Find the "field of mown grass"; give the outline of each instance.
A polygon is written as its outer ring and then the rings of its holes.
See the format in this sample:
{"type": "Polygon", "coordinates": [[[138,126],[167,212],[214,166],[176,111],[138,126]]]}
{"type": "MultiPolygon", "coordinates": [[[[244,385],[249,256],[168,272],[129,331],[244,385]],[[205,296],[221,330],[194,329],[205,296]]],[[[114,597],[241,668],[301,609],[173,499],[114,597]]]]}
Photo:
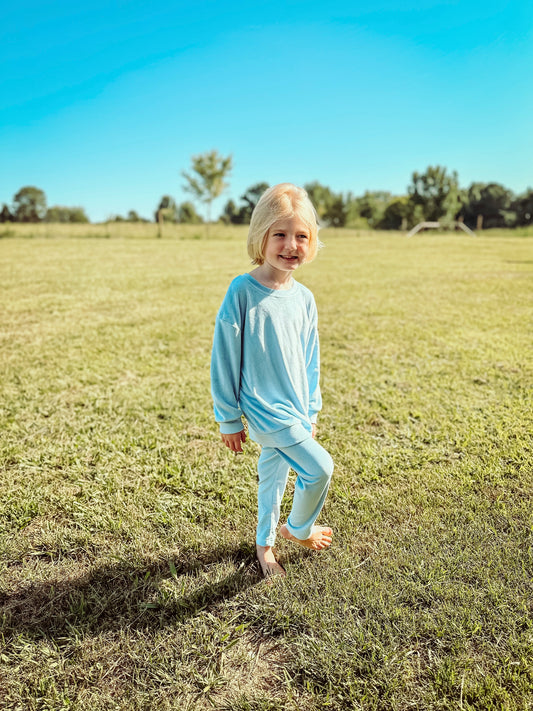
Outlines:
{"type": "Polygon", "coordinates": [[[209,362],[214,316],[231,278],[249,268],[243,228],[212,228],[209,240],[201,227],[167,227],[159,240],[154,226],[47,226],[9,226],[0,242],[0,709],[36,710],[224,709],[233,711],[431,709],[524,710],[533,708],[533,348],[533,233],[492,233],[475,238],[428,233],[414,237],[349,231],[323,231],[324,251],[297,276],[315,292],[320,316],[324,410],[319,421],[319,438],[337,463],[331,491],[320,521],[335,527],[333,549],[315,555],[280,541],[279,552],[289,577],[270,587],[261,580],[254,556],[257,445],[249,444],[245,455],[237,458],[222,447],[211,413],[209,362]]]}

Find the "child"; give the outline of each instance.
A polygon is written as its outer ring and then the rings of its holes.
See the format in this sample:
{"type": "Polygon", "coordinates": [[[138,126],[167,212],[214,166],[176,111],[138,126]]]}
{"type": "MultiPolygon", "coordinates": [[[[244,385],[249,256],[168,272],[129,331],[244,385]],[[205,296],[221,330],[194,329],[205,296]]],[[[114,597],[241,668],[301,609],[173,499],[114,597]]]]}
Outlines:
{"type": "Polygon", "coordinates": [[[283,537],[310,549],[321,550],[331,545],[332,529],[314,525],[326,497],[333,469],[332,457],[315,441],[317,413],[322,408],[319,381],[319,348],[316,305],[312,293],[292,277],[296,269],[316,256],[318,245],[318,227],[316,213],[304,190],[288,183],[271,187],[262,195],[252,215],[248,238],[248,252],[257,268],[232,280],[217,316],[211,364],[211,378],[215,417],[220,426],[222,441],[232,451],[239,453],[246,438],[241,416],[246,417],[250,437],[262,446],[258,464],[259,485],[258,494],[257,556],[265,577],[286,574],[273,552],[282,499],[291,467],[297,474],[292,509],[287,521],[279,530],[283,537]]]}

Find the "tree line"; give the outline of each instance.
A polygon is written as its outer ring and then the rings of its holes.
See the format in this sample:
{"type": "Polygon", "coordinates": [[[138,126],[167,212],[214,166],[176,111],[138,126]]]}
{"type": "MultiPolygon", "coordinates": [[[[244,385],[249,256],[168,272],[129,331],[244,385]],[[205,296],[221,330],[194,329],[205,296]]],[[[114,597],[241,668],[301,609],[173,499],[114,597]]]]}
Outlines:
{"type": "Polygon", "coordinates": [[[40,222],[83,223],[88,223],[89,219],[83,207],[47,206],[46,196],[43,190],[33,186],[24,186],[14,196],[11,208],[4,203],[0,212],[0,222],[4,223],[9,222],[34,223],[40,222]]]}
{"type": "MultiPolygon", "coordinates": [[[[335,227],[366,226],[375,229],[395,230],[408,229],[423,221],[439,222],[443,227],[451,227],[457,219],[474,229],[512,227],[533,224],[533,189],[529,188],[518,196],[500,183],[473,182],[468,188],[460,188],[457,173],[440,166],[430,166],[423,172],[413,172],[406,194],[398,196],[386,191],[366,191],[362,196],[355,196],[350,192],[336,192],[315,180],[304,185],[323,225],[335,227]]],[[[154,220],[160,223],[164,222],[198,224],[211,222],[211,207],[214,200],[222,195],[229,187],[228,178],[233,166],[231,156],[221,156],[215,149],[192,157],[190,172],[183,171],[184,189],[192,194],[193,201],[176,202],[171,195],[163,195],[154,212],[154,220]],[[205,219],[196,209],[195,202],[205,205],[205,219]]],[[[0,222],[90,222],[82,207],[47,206],[45,192],[33,186],[25,186],[16,193],[11,208],[4,204],[0,213],[0,222]]],[[[231,199],[227,201],[218,220],[227,224],[248,224],[253,210],[261,195],[269,186],[267,182],[258,182],[248,188],[240,197],[238,203],[231,199]]],[[[126,216],[113,216],[114,221],[140,222],[149,220],[141,218],[135,210],[130,210],[126,216]]]]}

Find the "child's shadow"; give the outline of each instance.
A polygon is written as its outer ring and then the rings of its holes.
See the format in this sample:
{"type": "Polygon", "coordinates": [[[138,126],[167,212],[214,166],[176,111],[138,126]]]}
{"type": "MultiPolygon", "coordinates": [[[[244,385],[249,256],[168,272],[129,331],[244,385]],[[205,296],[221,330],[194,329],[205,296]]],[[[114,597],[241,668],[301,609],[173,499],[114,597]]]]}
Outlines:
{"type": "Polygon", "coordinates": [[[33,637],[65,638],[75,633],[93,634],[120,629],[155,629],[178,624],[206,609],[212,609],[221,601],[233,597],[261,580],[254,547],[245,544],[235,547],[222,547],[203,554],[190,550],[155,561],[150,559],[130,564],[123,562],[103,565],[78,578],[65,579],[27,584],[15,593],[0,595],[0,628],[5,638],[23,634],[33,637]],[[229,568],[232,572],[217,580],[216,572],[220,565],[225,572],[229,568]]]}

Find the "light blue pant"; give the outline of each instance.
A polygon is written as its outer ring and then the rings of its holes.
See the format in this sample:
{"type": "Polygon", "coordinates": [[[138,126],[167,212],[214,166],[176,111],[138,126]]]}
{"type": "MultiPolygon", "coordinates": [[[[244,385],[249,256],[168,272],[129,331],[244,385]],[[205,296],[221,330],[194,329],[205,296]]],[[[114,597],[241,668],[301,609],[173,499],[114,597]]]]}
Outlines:
{"type": "Polygon", "coordinates": [[[280,508],[287,481],[290,467],[296,472],[297,476],[292,507],[287,524],[288,531],[297,538],[304,540],[310,536],[312,528],[323,506],[328,490],[334,466],[330,455],[316,440],[309,438],[297,444],[281,448],[263,447],[258,462],[259,485],[258,490],[258,520],[256,541],[259,546],[273,546],[280,515],[280,508]]]}

